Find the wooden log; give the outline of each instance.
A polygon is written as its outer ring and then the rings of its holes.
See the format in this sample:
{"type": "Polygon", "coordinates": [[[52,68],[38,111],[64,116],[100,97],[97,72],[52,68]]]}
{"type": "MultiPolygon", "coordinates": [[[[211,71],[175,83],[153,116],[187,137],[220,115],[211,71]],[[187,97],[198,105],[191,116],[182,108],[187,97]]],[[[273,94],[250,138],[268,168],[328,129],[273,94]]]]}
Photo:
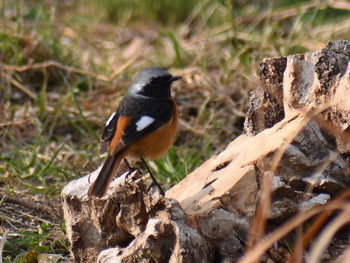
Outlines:
{"type": "Polygon", "coordinates": [[[99,169],[92,174],[70,182],[63,190],[61,196],[63,206],[68,238],[72,245],[71,250],[75,262],[179,262],[198,262],[202,260],[209,263],[210,255],[208,245],[204,238],[194,229],[187,226],[184,222],[185,217],[182,209],[176,201],[166,199],[160,195],[158,188],[154,187],[150,188],[142,181],[140,173],[136,171],[131,174],[125,173],[113,181],[106,196],[102,198],[88,198],[87,193],[90,184],[87,179],[93,181],[98,174],[99,169]]]}

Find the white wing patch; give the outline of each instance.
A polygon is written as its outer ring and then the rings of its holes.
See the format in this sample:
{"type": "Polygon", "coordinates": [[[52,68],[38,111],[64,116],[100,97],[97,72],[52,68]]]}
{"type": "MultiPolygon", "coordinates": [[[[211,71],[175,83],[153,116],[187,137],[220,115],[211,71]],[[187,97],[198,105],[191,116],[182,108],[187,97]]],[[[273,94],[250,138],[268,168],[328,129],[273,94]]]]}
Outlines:
{"type": "Polygon", "coordinates": [[[113,112],[107,121],[105,125],[106,126],[108,126],[114,117],[116,113],[117,112],[113,112]]]}
{"type": "Polygon", "coordinates": [[[154,122],[156,120],[151,117],[147,116],[144,116],[140,118],[141,119],[136,122],[136,130],[139,131],[143,130],[144,129],[154,122]]]}

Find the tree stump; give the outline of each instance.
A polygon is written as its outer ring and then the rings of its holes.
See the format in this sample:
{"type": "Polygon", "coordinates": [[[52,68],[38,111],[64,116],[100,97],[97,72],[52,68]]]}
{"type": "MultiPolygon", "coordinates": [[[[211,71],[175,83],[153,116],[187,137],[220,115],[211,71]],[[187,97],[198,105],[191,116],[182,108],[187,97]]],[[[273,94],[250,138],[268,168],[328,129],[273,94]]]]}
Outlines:
{"type": "MultiPolygon", "coordinates": [[[[285,57],[264,59],[260,66],[261,87],[252,94],[244,129],[245,133],[230,143],[224,151],[210,159],[167,192],[164,199],[155,188],[148,189],[137,172],[130,175],[125,174],[115,179],[105,197],[89,199],[86,194],[89,184],[86,177],[73,181],[61,191],[68,237],[72,245],[71,251],[75,262],[152,262],[233,262],[242,256],[245,242],[254,216],[265,176],[271,177],[271,209],[267,216],[270,229],[299,212],[327,202],[336,194],[350,186],[350,170],[349,161],[350,141],[348,136],[350,120],[350,41],[333,41],[320,51],[285,57]]],[[[270,255],[269,262],[278,262],[270,255]]],[[[92,174],[92,181],[96,175],[97,171],[92,174]]]]}
{"type": "MultiPolygon", "coordinates": [[[[62,200],[68,237],[72,245],[71,250],[75,262],[177,262],[198,262],[203,259],[203,262],[209,262],[209,251],[207,242],[196,230],[189,227],[184,222],[185,218],[183,210],[176,201],[167,199],[160,195],[156,187],[149,189],[143,182],[139,172],[135,171],[131,174],[124,174],[113,181],[106,196],[102,198],[88,198],[87,193],[89,185],[87,176],[73,181],[62,190],[62,200]]],[[[99,169],[91,175],[91,180],[96,179],[99,169]]]]}

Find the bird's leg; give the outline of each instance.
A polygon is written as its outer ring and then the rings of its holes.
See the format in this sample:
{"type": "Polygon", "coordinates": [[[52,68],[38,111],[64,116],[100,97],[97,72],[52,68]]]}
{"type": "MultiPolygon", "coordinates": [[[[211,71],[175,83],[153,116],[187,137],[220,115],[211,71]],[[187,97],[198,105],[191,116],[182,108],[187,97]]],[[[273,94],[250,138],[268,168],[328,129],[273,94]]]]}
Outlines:
{"type": "Polygon", "coordinates": [[[130,172],[134,171],[136,168],[132,167],[129,163],[125,157],[124,160],[124,161],[130,172]]]}
{"type": "Polygon", "coordinates": [[[131,174],[133,172],[136,170],[142,175],[142,172],[138,169],[134,167],[132,167],[129,163],[125,157],[124,160],[124,161],[129,170],[129,171],[126,176],[125,179],[127,179],[131,174]]]}
{"type": "Polygon", "coordinates": [[[151,177],[153,182],[152,184],[155,184],[158,188],[160,190],[160,194],[164,196],[165,194],[162,188],[153,175],[145,160],[142,157],[141,160],[143,164],[147,170],[151,177]]]}

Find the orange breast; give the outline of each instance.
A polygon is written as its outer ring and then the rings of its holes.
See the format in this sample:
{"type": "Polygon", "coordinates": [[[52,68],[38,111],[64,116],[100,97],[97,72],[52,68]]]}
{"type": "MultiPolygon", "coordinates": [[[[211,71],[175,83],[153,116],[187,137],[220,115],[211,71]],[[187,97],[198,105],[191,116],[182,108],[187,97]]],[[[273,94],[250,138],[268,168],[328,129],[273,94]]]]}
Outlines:
{"type": "Polygon", "coordinates": [[[171,120],[153,132],[139,139],[133,143],[128,147],[127,156],[134,158],[141,158],[151,160],[157,159],[158,158],[165,154],[172,144],[176,135],[178,118],[177,107],[175,102],[173,99],[173,116],[171,120]]]}

